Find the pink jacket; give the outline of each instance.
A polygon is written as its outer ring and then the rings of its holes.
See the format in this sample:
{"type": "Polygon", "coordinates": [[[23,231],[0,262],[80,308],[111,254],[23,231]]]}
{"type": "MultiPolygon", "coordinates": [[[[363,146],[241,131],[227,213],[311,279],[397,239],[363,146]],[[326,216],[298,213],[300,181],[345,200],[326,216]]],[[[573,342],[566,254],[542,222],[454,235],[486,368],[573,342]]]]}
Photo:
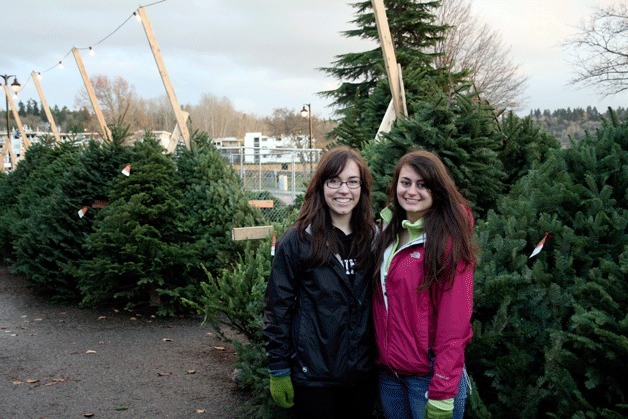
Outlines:
{"type": "Polygon", "coordinates": [[[434,375],[429,386],[429,398],[435,400],[452,399],[457,392],[464,365],[465,348],[472,336],[470,320],[473,306],[473,266],[459,263],[453,286],[448,289],[441,289],[434,293],[434,302],[430,301],[430,291],[416,292],[424,276],[424,243],[414,241],[399,249],[393,257],[386,276],[385,265],[391,249],[387,249],[382,266],[381,285],[373,294],[373,312],[378,356],[377,363],[385,368],[404,375],[428,375],[430,371],[430,358],[427,351],[432,350],[434,357],[434,375]],[[386,292],[386,301],[383,294],[384,287],[386,292]]]}

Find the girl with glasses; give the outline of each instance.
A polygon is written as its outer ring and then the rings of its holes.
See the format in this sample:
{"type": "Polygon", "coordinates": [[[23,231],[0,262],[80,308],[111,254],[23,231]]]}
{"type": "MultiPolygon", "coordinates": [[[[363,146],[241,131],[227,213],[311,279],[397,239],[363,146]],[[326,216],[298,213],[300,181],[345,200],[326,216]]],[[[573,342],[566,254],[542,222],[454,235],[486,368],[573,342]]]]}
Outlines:
{"type": "Polygon", "coordinates": [[[390,187],[389,206],[382,211],[383,229],[377,240],[375,284],[373,294],[373,313],[378,354],[380,399],[386,418],[463,418],[467,387],[465,365],[465,348],[472,336],[470,320],[473,303],[473,279],[476,250],[473,239],[473,218],[467,202],[457,189],[441,160],[434,154],[424,151],[414,151],[403,156],[396,166],[390,187]]]}
{"type": "Polygon", "coordinates": [[[297,418],[325,418],[368,417],[372,415],[376,389],[371,311],[372,245],[375,230],[371,206],[371,175],[364,160],[355,150],[345,147],[338,147],[324,154],[308,186],[303,205],[295,222],[278,241],[267,288],[264,313],[264,331],[270,374],[270,389],[272,397],[279,406],[286,408],[294,406],[293,413],[297,418]]]}

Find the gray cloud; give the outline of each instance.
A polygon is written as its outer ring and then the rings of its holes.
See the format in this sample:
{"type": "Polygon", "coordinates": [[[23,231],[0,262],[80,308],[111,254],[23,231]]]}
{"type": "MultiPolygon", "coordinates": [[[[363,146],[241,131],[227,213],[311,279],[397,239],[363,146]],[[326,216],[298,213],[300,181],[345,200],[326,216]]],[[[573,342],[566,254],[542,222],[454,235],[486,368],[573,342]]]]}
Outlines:
{"type": "MultiPolygon", "coordinates": [[[[316,93],[333,87],[336,82],[315,69],[329,65],[338,54],[369,49],[374,46],[366,41],[344,38],[340,32],[351,28],[354,9],[346,2],[338,0],[169,0],[146,8],[180,102],[193,104],[205,93],[228,97],[240,111],[268,116],[276,107],[299,108],[305,102],[313,102],[315,114],[329,116],[327,105],[316,93]]],[[[124,0],[53,0],[22,0],[3,3],[3,24],[0,28],[0,73],[17,74],[23,84],[33,70],[41,71],[52,67],[74,47],[89,47],[107,36],[131,15],[138,4],[124,0]]],[[[83,59],[90,75],[103,74],[123,76],[133,84],[140,95],[150,97],[164,95],[164,90],[141,25],[132,18],[115,33],[96,47],[96,57],[90,57],[83,50],[83,59]]],[[[67,70],[59,71],[55,68],[46,73],[42,83],[50,104],[73,106],[75,93],[83,86],[71,54],[66,58],[67,70]]],[[[546,62],[545,68],[559,66],[555,51],[545,54],[533,45],[520,46],[514,45],[512,51],[514,61],[532,51],[546,62]]],[[[543,75],[530,73],[530,84],[535,87],[544,82],[552,83],[552,87],[564,85],[570,74],[559,74],[550,81],[543,75]]],[[[586,102],[604,108],[592,92],[583,90],[575,104],[554,101],[557,107],[578,106],[586,102]]],[[[524,7],[519,0],[499,0],[500,12],[506,17],[514,7],[524,7]]],[[[534,108],[541,103],[548,103],[540,88],[534,90],[529,105],[534,108]]],[[[24,89],[20,99],[38,98],[32,83],[24,89]]],[[[569,6],[571,0],[554,0],[569,6]]],[[[572,91],[564,100],[574,100],[572,91]]],[[[536,7],[533,1],[527,9],[536,7]]]]}

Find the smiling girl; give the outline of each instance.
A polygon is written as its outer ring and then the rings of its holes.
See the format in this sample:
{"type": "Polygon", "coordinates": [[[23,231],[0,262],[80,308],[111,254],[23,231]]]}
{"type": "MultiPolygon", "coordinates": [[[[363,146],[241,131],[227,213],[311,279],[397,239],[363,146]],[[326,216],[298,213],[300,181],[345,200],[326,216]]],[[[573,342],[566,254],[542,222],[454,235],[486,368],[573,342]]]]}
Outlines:
{"type": "Polygon", "coordinates": [[[425,151],[414,151],[403,156],[396,166],[390,188],[389,206],[381,212],[385,225],[377,241],[377,268],[373,300],[373,313],[378,354],[377,363],[380,367],[379,388],[383,410],[387,418],[463,418],[466,396],[467,380],[464,368],[465,348],[472,335],[470,320],[473,302],[473,278],[476,250],[473,240],[473,221],[468,203],[456,188],[444,165],[436,155],[425,151]]]}
{"type": "Polygon", "coordinates": [[[339,147],[326,152],[318,165],[305,194],[304,203],[294,224],[278,241],[267,288],[264,312],[264,332],[270,372],[270,393],[279,406],[293,409],[294,416],[301,418],[320,418],[369,417],[372,413],[376,390],[374,351],[371,317],[372,242],[375,230],[371,206],[371,176],[363,159],[354,149],[339,147]]]}

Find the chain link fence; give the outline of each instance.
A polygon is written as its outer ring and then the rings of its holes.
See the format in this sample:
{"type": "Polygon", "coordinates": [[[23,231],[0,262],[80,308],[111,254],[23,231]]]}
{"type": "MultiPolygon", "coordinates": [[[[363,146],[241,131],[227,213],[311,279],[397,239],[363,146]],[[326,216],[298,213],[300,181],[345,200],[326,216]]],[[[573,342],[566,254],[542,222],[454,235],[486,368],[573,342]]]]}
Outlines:
{"type": "Polygon", "coordinates": [[[260,208],[268,222],[282,222],[291,212],[299,195],[304,193],[321,156],[322,149],[278,148],[244,147],[225,147],[218,149],[229,165],[239,174],[248,197],[252,200],[272,200],[274,205],[270,208],[260,208]]]}

